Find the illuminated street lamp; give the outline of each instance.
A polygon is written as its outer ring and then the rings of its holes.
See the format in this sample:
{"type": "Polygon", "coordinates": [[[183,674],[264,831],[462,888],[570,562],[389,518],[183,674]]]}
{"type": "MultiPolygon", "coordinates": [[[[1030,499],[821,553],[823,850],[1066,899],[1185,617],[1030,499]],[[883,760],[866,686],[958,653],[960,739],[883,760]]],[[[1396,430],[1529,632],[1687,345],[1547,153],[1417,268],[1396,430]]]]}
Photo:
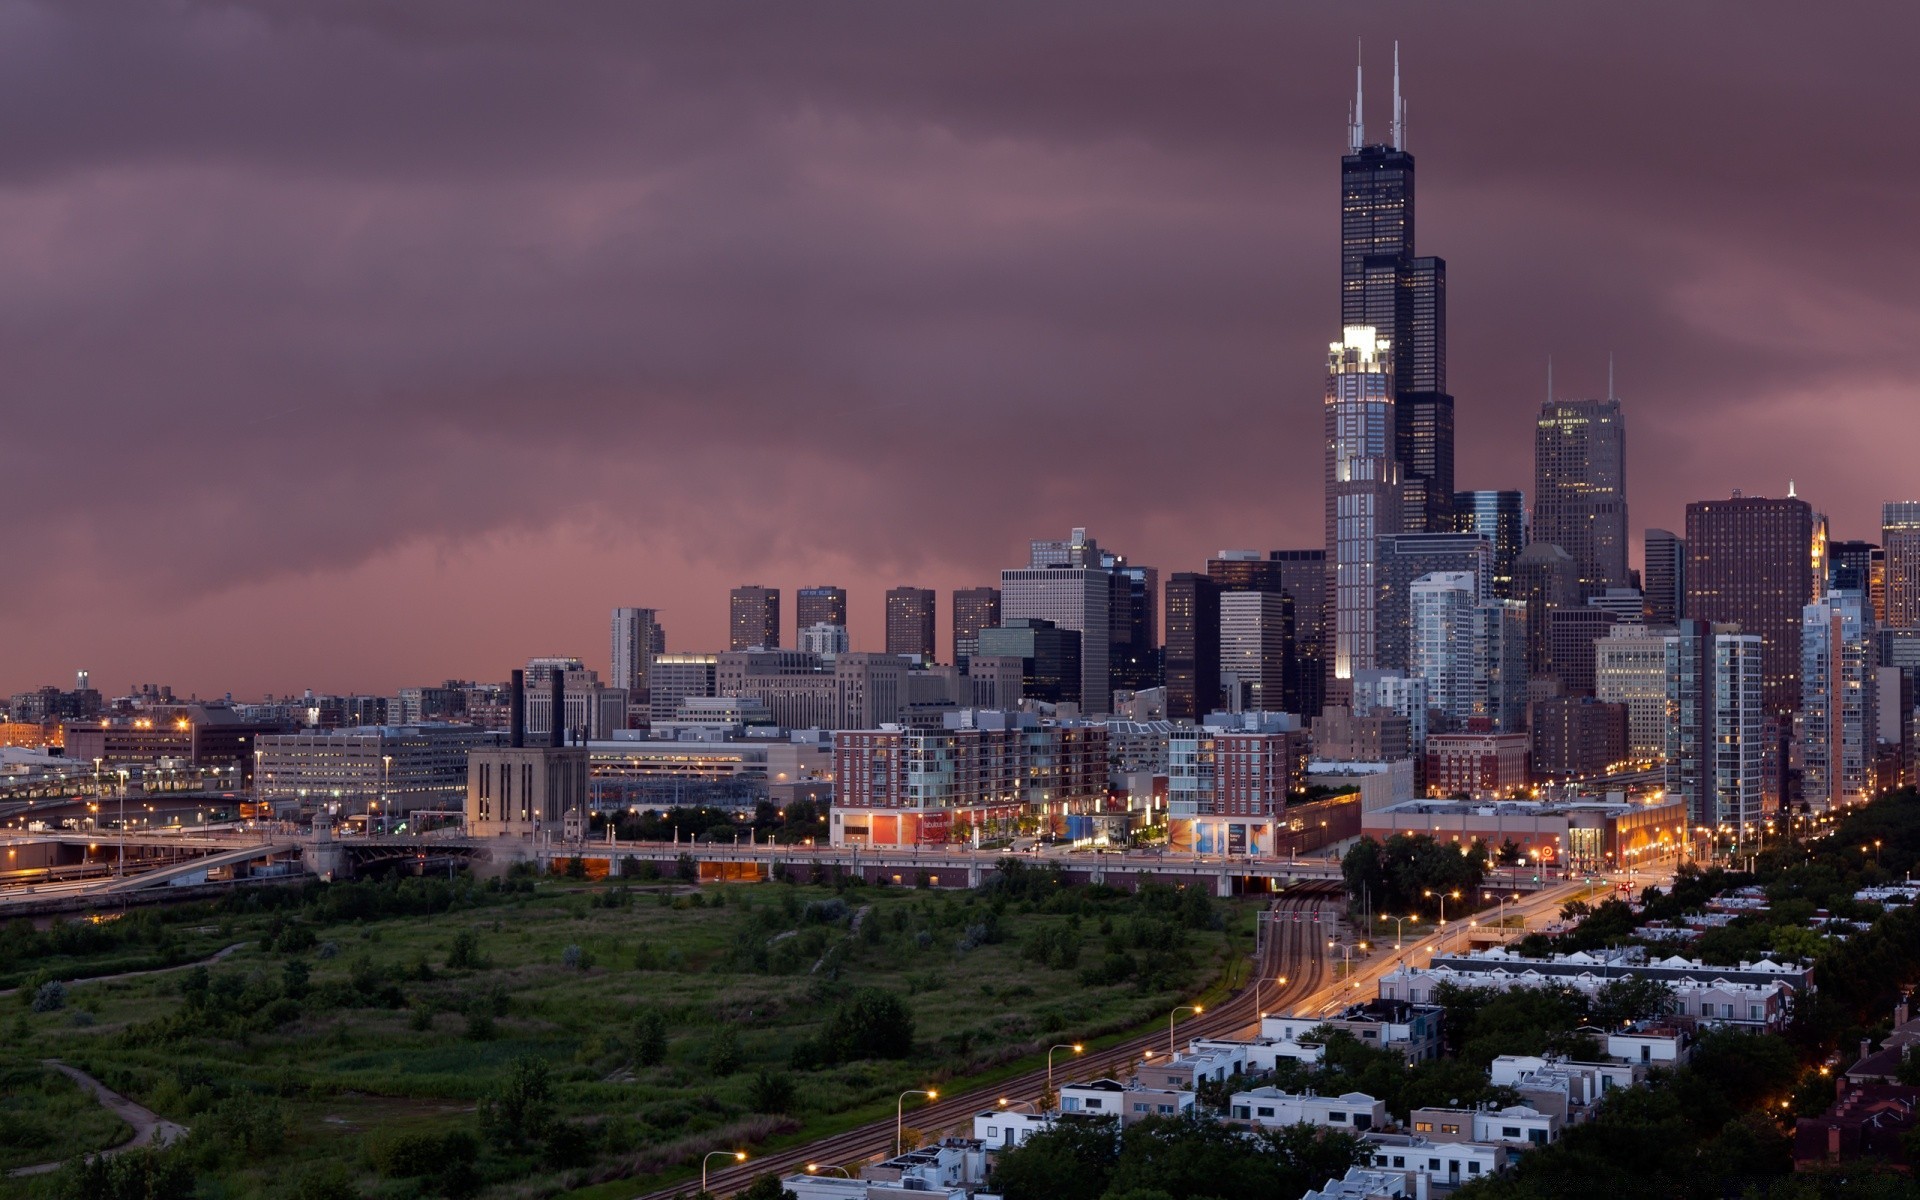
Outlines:
{"type": "Polygon", "coordinates": [[[1051,1046],[1048,1051],[1047,1062],[1047,1082],[1048,1094],[1052,1095],[1054,1091],[1053,1056],[1055,1052],[1061,1049],[1068,1049],[1077,1055],[1084,1051],[1083,1044],[1076,1043],[1072,1044],[1062,1044],[1051,1046]]]}
{"type": "Polygon", "coordinates": [[[1171,1011],[1169,1017],[1169,1058],[1176,1056],[1174,1036],[1174,1027],[1177,1014],[1182,1011],[1188,1011],[1196,1015],[1202,1014],[1203,1008],[1199,1005],[1178,1006],[1171,1011]]]}
{"type": "Polygon", "coordinates": [[[739,1162],[746,1162],[747,1154],[743,1151],[710,1151],[703,1157],[701,1170],[702,1182],[701,1189],[703,1193],[708,1192],[708,1162],[715,1157],[730,1157],[739,1162]]]}
{"type": "Polygon", "coordinates": [[[914,1095],[921,1095],[927,1097],[930,1101],[938,1098],[938,1090],[928,1089],[910,1089],[901,1093],[897,1099],[896,1142],[896,1158],[903,1152],[904,1115],[904,1101],[907,1096],[914,1095]]]}

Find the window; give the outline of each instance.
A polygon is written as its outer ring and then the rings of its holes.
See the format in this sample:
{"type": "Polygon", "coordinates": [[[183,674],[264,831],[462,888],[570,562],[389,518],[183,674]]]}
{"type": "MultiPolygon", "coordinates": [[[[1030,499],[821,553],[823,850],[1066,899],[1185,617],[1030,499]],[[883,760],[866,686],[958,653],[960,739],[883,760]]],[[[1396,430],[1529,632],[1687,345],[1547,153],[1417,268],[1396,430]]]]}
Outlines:
{"type": "Polygon", "coordinates": [[[1144,1102],[1135,1102],[1132,1107],[1134,1112],[1145,1113],[1150,1111],[1150,1105],[1144,1102]]]}
{"type": "Polygon", "coordinates": [[[1426,1133],[1433,1131],[1433,1125],[1431,1121],[1415,1121],[1414,1126],[1415,1132],[1426,1133]]]}
{"type": "Polygon", "coordinates": [[[1328,1111],[1328,1119],[1330,1123],[1347,1123],[1347,1113],[1339,1111],[1328,1111]]]}
{"type": "Polygon", "coordinates": [[[1764,1020],[1764,1011],[1762,1006],[1758,1005],[1749,1005],[1749,1020],[1757,1022],[1764,1020]]]}
{"type": "Polygon", "coordinates": [[[1396,1168],[1404,1168],[1406,1164],[1405,1156],[1401,1155],[1397,1155],[1393,1157],[1393,1166],[1396,1168]]]}
{"type": "MultiPolygon", "coordinates": [[[[1428,1161],[1428,1169],[1431,1171],[1436,1171],[1440,1169],[1441,1161],[1437,1158],[1430,1158],[1428,1161]]],[[[1457,1163],[1451,1165],[1457,1174],[1457,1163]]]]}
{"type": "Polygon", "coordinates": [[[1275,1113],[1273,1108],[1269,1106],[1262,1106],[1257,1109],[1257,1114],[1261,1117],[1273,1117],[1275,1113]]]}
{"type": "Polygon", "coordinates": [[[1502,1126],[1502,1137],[1508,1139],[1518,1139],[1521,1135],[1520,1127],[1502,1126]]]}
{"type": "Polygon", "coordinates": [[[1528,1137],[1529,1141],[1536,1145],[1545,1145],[1547,1141],[1547,1131],[1543,1129],[1534,1129],[1528,1131],[1528,1137]]]}
{"type": "Polygon", "coordinates": [[[1097,1110],[1103,1108],[1103,1101],[1096,1098],[1088,1098],[1085,1102],[1086,1108],[1090,1110],[1097,1110]]]}
{"type": "Polygon", "coordinates": [[[1172,1115],[1175,1111],[1175,1107],[1170,1104],[1160,1104],[1157,1109],[1159,1115],[1172,1115]]]}
{"type": "Polygon", "coordinates": [[[1480,1164],[1476,1161],[1469,1161],[1467,1165],[1469,1175],[1476,1175],[1480,1173],[1480,1164]]]}
{"type": "Polygon", "coordinates": [[[1443,1123],[1440,1130],[1444,1134],[1459,1134],[1462,1128],[1457,1124],[1447,1124],[1443,1123]]]}

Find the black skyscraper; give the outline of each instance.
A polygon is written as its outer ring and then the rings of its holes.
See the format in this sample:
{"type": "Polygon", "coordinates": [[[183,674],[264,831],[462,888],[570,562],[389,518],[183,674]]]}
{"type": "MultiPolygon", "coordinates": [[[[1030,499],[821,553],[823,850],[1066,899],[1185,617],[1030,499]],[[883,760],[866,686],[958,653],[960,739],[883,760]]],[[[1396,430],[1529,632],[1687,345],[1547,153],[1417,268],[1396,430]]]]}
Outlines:
{"type": "Polygon", "coordinates": [[[1404,148],[1404,109],[1400,99],[1396,48],[1393,116],[1390,139],[1384,144],[1366,143],[1358,84],[1350,128],[1350,153],[1342,158],[1341,325],[1369,325],[1392,344],[1395,371],[1396,443],[1403,484],[1402,528],[1408,532],[1450,532],[1454,469],[1454,400],[1446,391],[1446,263],[1442,258],[1415,256],[1415,160],[1404,148]]]}

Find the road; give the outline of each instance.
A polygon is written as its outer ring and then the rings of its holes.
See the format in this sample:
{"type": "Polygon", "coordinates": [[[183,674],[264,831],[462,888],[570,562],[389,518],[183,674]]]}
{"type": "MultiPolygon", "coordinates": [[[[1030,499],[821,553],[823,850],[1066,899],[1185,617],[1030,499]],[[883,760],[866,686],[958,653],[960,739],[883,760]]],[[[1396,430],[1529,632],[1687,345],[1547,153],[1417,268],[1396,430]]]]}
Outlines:
{"type": "MultiPolygon", "coordinates": [[[[133,1129],[133,1136],[128,1140],[99,1153],[103,1155],[115,1155],[153,1144],[166,1145],[188,1133],[186,1128],[167,1120],[108,1088],[87,1074],[56,1060],[43,1060],[45,1065],[66,1075],[133,1129]]],[[[65,1162],[55,1161],[16,1169],[8,1173],[11,1178],[51,1173],[61,1168],[65,1162]]]]}

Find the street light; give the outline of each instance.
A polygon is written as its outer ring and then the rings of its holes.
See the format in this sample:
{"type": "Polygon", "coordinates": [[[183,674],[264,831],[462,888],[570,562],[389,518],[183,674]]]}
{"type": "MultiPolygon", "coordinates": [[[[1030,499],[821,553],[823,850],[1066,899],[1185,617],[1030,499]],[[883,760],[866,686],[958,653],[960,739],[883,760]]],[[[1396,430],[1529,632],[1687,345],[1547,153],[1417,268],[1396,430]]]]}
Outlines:
{"type": "Polygon", "coordinates": [[[1047,1062],[1047,1085],[1049,1097],[1054,1093],[1053,1054],[1060,1049],[1068,1049],[1077,1055],[1083,1052],[1084,1046],[1078,1042],[1073,1044],[1062,1044],[1051,1046],[1048,1051],[1047,1062]]]}
{"type": "Polygon", "coordinates": [[[1457,899],[1461,896],[1458,889],[1450,893],[1438,892],[1428,889],[1423,892],[1426,897],[1439,899],[1439,926],[1437,933],[1444,943],[1446,919],[1445,914],[1445,900],[1450,897],[1457,899]]]}
{"type": "Polygon", "coordinates": [[[1385,914],[1377,914],[1377,918],[1382,921],[1392,920],[1396,925],[1396,936],[1395,947],[1396,953],[1402,949],[1402,936],[1404,924],[1408,922],[1418,923],[1418,914],[1403,916],[1392,916],[1385,914]]]}
{"type": "MultiPolygon", "coordinates": [[[[1260,1001],[1261,986],[1264,982],[1264,976],[1256,974],[1256,1008],[1259,1018],[1263,1019],[1268,1015],[1261,1006],[1260,1001]]],[[[1276,980],[1277,985],[1283,989],[1287,986],[1288,980],[1286,976],[1279,976],[1276,980]]]]}
{"type": "Polygon", "coordinates": [[[1189,1011],[1196,1015],[1202,1014],[1203,1008],[1199,1005],[1178,1006],[1171,1011],[1169,1017],[1169,1058],[1176,1056],[1174,1036],[1174,1027],[1177,1014],[1182,1011],[1189,1011]]]}
{"type": "Polygon", "coordinates": [[[1005,1109],[1010,1106],[1024,1104],[1032,1107],[1035,1114],[1039,1115],[1042,1111],[1037,1102],[1030,1100],[1016,1100],[1003,1097],[998,1099],[997,1103],[1000,1108],[1005,1109]]]}
{"type": "Polygon", "coordinates": [[[746,1162],[747,1154],[743,1151],[710,1151],[703,1157],[701,1169],[702,1177],[701,1189],[703,1193],[708,1192],[708,1162],[715,1157],[730,1157],[739,1162],[746,1162]]]}
{"type": "Polygon", "coordinates": [[[910,1089],[901,1093],[897,1099],[896,1142],[896,1158],[903,1152],[904,1115],[904,1101],[907,1096],[914,1095],[921,1095],[926,1097],[930,1100],[937,1099],[938,1094],[937,1090],[929,1089],[910,1089]]]}
{"type": "Polygon", "coordinates": [[[815,1174],[823,1170],[832,1171],[838,1171],[845,1177],[851,1179],[850,1172],[844,1167],[836,1165],[824,1165],[816,1163],[810,1163],[805,1166],[806,1173],[815,1174]]]}

